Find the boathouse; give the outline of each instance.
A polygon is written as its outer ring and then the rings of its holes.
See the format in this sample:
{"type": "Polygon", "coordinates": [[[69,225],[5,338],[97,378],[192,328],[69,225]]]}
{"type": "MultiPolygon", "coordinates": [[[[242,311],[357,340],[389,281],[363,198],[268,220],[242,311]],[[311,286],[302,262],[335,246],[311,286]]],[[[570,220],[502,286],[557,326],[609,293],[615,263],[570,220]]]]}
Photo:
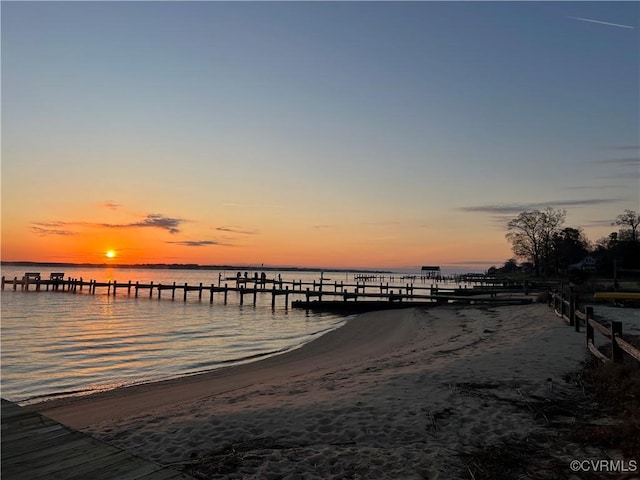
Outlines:
{"type": "Polygon", "coordinates": [[[428,278],[439,278],[441,275],[441,270],[439,266],[422,266],[421,268],[422,276],[428,278]]]}

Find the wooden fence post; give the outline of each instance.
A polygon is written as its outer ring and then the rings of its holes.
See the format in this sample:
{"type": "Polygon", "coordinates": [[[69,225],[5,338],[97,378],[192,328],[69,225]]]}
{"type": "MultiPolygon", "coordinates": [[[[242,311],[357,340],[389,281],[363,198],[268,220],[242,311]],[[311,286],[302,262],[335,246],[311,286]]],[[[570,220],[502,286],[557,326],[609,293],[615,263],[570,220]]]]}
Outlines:
{"type": "Polygon", "coordinates": [[[611,333],[612,355],[612,360],[616,363],[623,363],[623,351],[620,347],[617,342],[617,337],[622,335],[622,323],[619,321],[611,321],[611,333]]]}
{"type": "Polygon", "coordinates": [[[586,310],[586,332],[587,346],[590,342],[594,342],[594,331],[593,327],[590,323],[590,320],[593,319],[594,312],[593,311],[593,307],[587,307],[586,310]]]}
{"type": "Polygon", "coordinates": [[[569,309],[568,313],[569,321],[569,326],[574,326],[576,320],[575,315],[575,296],[572,290],[572,288],[570,288],[569,297],[569,309]]]}

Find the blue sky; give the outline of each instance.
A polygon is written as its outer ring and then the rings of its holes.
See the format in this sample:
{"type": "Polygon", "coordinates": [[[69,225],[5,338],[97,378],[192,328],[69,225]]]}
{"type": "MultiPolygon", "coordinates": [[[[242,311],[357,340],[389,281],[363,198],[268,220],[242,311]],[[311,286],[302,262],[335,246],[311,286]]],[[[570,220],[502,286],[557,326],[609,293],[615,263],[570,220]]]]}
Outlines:
{"type": "MultiPolygon", "coordinates": [[[[3,258],[24,257],[26,246],[38,257],[52,240],[79,239],[86,224],[98,217],[102,224],[139,225],[150,213],[179,221],[180,229],[159,241],[148,261],[196,259],[200,264],[225,260],[283,264],[344,264],[397,266],[446,263],[490,265],[511,256],[504,237],[506,221],[524,209],[552,207],[568,209],[567,225],[584,228],[591,241],[608,234],[615,216],[625,209],[640,209],[639,164],[640,98],[640,10],[637,2],[2,2],[2,116],[3,258]],[[43,195],[18,204],[11,201],[29,188],[43,195]],[[38,224],[58,225],[48,234],[38,224]],[[17,240],[27,234],[35,236],[30,243],[17,240]]],[[[47,252],[47,258],[72,254],[47,252]]],[[[131,246],[112,246],[125,253],[131,246]]]]}

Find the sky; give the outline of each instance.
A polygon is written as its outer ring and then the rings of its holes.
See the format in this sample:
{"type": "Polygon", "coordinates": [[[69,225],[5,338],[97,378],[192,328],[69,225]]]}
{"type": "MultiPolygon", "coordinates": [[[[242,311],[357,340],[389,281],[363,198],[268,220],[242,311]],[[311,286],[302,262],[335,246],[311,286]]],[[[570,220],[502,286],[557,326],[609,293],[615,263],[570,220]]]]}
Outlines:
{"type": "Polygon", "coordinates": [[[424,265],[454,266],[471,271],[502,264],[513,255],[505,236],[507,222],[521,212],[550,207],[567,210],[566,226],[581,228],[592,243],[618,229],[611,224],[625,209],[640,210],[640,2],[21,2],[1,1],[2,188],[2,261],[157,263],[180,263],[358,268],[403,268],[424,265]]]}

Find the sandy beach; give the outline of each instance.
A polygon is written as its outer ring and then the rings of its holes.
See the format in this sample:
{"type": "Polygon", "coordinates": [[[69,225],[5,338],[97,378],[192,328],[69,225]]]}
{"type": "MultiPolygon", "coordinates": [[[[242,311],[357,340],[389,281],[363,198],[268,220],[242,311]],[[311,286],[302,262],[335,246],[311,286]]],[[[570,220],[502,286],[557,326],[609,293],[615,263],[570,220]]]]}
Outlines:
{"type": "Polygon", "coordinates": [[[543,304],[518,306],[488,307],[445,307],[374,312],[361,315],[341,327],[296,350],[258,362],[173,380],[118,389],[86,397],[64,399],[30,406],[49,417],[162,464],[183,464],[209,457],[214,464],[205,478],[374,478],[381,479],[409,478],[458,479],[464,466],[461,455],[485,446],[524,438],[542,428],[527,409],[515,404],[563,395],[571,388],[562,377],[579,369],[585,354],[585,334],[577,334],[543,304]]]}

